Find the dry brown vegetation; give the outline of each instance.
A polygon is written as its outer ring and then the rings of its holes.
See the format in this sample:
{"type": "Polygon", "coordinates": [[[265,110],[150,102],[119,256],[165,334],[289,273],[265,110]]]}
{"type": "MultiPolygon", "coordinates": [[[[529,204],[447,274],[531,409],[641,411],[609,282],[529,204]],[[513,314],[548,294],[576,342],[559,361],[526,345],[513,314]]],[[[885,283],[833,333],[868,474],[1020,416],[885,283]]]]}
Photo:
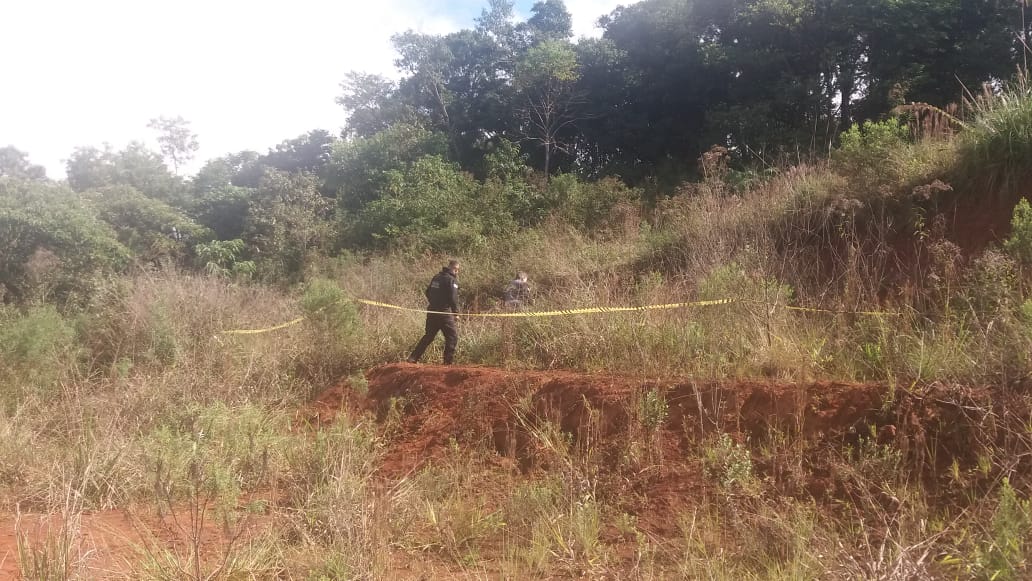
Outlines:
{"type": "Polygon", "coordinates": [[[0,572],[32,579],[119,578],[176,579],[576,578],[693,579],[1022,579],[1029,575],[1032,477],[1032,302],[1028,299],[1032,216],[1010,213],[1023,194],[1024,161],[995,167],[999,214],[979,215],[961,156],[971,152],[964,132],[910,143],[892,136],[898,127],[873,127],[826,164],[792,167],[743,190],[720,168],[653,208],[616,208],[605,231],[591,237],[557,222],[465,257],[462,292],[469,311],[497,309],[499,288],[518,267],[531,272],[535,309],[646,304],[731,297],[739,302],[705,308],[553,318],[463,320],[460,364],[456,369],[380,365],[401,359],[421,331],[420,314],[360,307],[349,296],[422,308],[421,288],[442,257],[347,256],[311,264],[304,289],[285,290],[163,270],[100,281],[89,305],[73,316],[43,304],[0,312],[0,502],[7,527],[0,531],[0,572]],[[221,330],[273,325],[303,315],[305,322],[269,334],[230,336],[221,330]],[[836,312],[790,311],[789,306],[818,307],[836,312]]]}

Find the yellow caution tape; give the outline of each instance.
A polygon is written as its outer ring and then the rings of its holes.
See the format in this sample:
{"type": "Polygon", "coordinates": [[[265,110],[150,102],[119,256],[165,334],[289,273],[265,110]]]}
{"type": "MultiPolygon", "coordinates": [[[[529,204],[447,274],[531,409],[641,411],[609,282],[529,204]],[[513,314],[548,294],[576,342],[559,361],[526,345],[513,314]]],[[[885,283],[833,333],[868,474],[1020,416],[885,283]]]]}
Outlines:
{"type": "Polygon", "coordinates": [[[259,334],[273,331],[285,328],[299,323],[303,321],[306,317],[301,317],[282,324],[266,328],[258,329],[228,330],[222,332],[222,334],[235,334],[242,335],[259,334]]]}
{"type": "MultiPolygon", "coordinates": [[[[624,307],[594,307],[545,311],[522,311],[495,313],[461,313],[457,315],[466,318],[476,317],[481,318],[518,318],[566,316],[590,314],[602,314],[622,312],[638,312],[721,305],[739,302],[761,302],[759,301],[744,301],[729,298],[725,299],[624,307]]],[[[354,302],[377,307],[422,314],[435,314],[452,315],[456,313],[405,307],[371,300],[355,298],[354,302]]],[[[809,312],[866,315],[883,315],[896,316],[900,313],[872,311],[841,311],[815,308],[780,305],[789,310],[809,312]]],[[[223,334],[249,335],[269,332],[292,326],[303,321],[306,317],[300,317],[291,321],[267,328],[223,331],[223,334]]]]}
{"type": "MultiPolygon", "coordinates": [[[[459,317],[506,318],[550,317],[602,313],[628,312],[669,309],[726,304],[733,303],[735,299],[721,299],[717,300],[628,307],[595,307],[546,311],[523,311],[499,313],[459,313],[459,317]]],[[[355,301],[366,305],[424,314],[455,314],[450,312],[434,311],[404,307],[363,299],[354,299],[355,301]]]]}
{"type": "Polygon", "coordinates": [[[843,314],[875,316],[899,316],[901,313],[882,311],[859,311],[833,310],[816,308],[782,305],[785,309],[790,310],[808,312],[843,314]]]}

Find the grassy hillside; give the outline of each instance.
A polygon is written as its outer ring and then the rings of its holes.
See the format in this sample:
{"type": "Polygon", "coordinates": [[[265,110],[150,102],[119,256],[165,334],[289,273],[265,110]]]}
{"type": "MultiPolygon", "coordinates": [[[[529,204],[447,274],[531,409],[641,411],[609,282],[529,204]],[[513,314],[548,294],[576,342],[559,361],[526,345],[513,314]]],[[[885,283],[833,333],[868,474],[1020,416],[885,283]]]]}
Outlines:
{"type": "MultiPolygon", "coordinates": [[[[354,296],[421,309],[423,287],[447,256],[407,254],[404,248],[330,256],[301,253],[299,285],[253,283],[230,247],[213,242],[198,251],[209,273],[154,267],[184,247],[157,247],[132,229],[99,226],[87,200],[34,214],[8,181],[3,232],[25,243],[26,263],[0,262],[18,282],[17,301],[0,309],[0,508],[17,524],[13,549],[0,548],[0,566],[29,578],[90,578],[101,565],[132,578],[380,578],[384,577],[816,579],[1027,578],[1030,568],[1032,421],[1032,210],[1021,199],[1032,194],[1032,95],[1022,81],[998,97],[981,97],[963,124],[874,123],[847,132],[831,159],[744,175],[727,167],[716,148],[703,161],[705,178],[651,204],[637,203],[619,186],[556,178],[543,190],[558,195],[550,219],[454,248],[463,260],[462,297],[466,311],[498,310],[501,288],[518,268],[530,272],[536,310],[733,298],[732,304],[648,312],[512,320],[463,319],[458,362],[519,370],[581,370],[626,378],[626,433],[589,436],[594,403],[585,396],[582,422],[570,427],[541,411],[524,430],[541,463],[522,471],[481,436],[455,437],[432,461],[395,475],[382,472],[383,458],[410,434],[412,417],[434,402],[388,397],[374,415],[362,412],[369,369],[402,359],[422,331],[421,315],[358,305],[354,296]],[[761,437],[728,422],[696,434],[673,422],[676,390],[650,389],[644,381],[670,377],[810,383],[818,380],[863,381],[890,423],[839,425],[818,447],[790,425],[764,427],[761,437]],[[698,470],[697,488],[677,491],[678,509],[662,527],[635,512],[633,484],[676,464],[655,451],[656,433],[679,442],[676,461],[698,470]],[[135,522],[125,558],[97,563],[86,535],[91,512],[116,509],[135,522]],[[312,422],[302,411],[318,393],[347,379],[348,412],[332,422],[312,422]],[[128,274],[110,274],[135,244],[156,253],[128,274]],[[268,334],[231,336],[221,330],[272,326],[301,316],[304,322],[268,334]],[[966,429],[963,443],[936,441],[948,423],[966,429]],[[50,527],[38,528],[38,514],[57,514],[50,527]],[[953,415],[921,416],[934,403],[953,415]],[[601,459],[601,448],[622,451],[601,459]]],[[[105,222],[122,220],[127,206],[158,215],[169,208],[111,194],[105,222]]],[[[78,199],[56,187],[49,195],[78,199]]]]}

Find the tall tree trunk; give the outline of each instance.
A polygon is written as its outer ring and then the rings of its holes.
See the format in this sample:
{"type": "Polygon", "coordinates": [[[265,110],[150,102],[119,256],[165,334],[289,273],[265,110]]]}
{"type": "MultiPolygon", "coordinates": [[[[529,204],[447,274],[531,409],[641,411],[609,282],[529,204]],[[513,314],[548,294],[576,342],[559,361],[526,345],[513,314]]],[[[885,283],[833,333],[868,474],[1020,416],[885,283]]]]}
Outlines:
{"type": "Polygon", "coordinates": [[[840,127],[843,129],[848,128],[852,122],[852,95],[855,90],[855,70],[851,63],[842,63],[839,67],[839,79],[838,87],[840,95],[840,127]]]}
{"type": "Polygon", "coordinates": [[[544,169],[545,174],[546,178],[546,183],[550,183],[550,168],[551,146],[551,139],[546,139],[544,143],[545,152],[544,169]]]}

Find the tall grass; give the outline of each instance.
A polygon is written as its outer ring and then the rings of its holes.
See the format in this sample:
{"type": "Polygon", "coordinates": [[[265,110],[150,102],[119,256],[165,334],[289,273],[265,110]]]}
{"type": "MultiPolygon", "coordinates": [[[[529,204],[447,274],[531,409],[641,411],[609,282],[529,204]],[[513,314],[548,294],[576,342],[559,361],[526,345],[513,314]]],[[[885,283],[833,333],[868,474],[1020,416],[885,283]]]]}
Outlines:
{"type": "Polygon", "coordinates": [[[960,175],[967,180],[976,191],[971,193],[1021,193],[1015,190],[1028,187],[1032,172],[1028,162],[1032,157],[1032,83],[1027,72],[1019,71],[1014,80],[1005,84],[997,91],[986,85],[979,93],[969,95],[967,104],[973,113],[973,118],[966,131],[962,133],[959,146],[960,175]]]}
{"type": "Polygon", "coordinates": [[[1030,112],[1027,82],[1023,77],[1003,93],[976,98],[977,117],[955,140],[897,141],[874,157],[861,147],[827,163],[787,169],[744,192],[714,181],[658,203],[641,222],[642,208],[617,208],[610,227],[595,237],[554,222],[463,256],[462,297],[467,311],[500,311],[501,291],[517,269],[530,273],[534,310],[679,302],[734,297],[734,304],[647,312],[508,320],[462,318],[459,362],[536,369],[575,369],[651,377],[666,375],[882,381],[887,393],[933,382],[992,386],[1000,396],[992,409],[951,402],[980,429],[970,443],[975,463],[936,466],[934,441],[904,450],[858,433],[850,445],[816,446],[791,430],[758,443],[715,437],[682,446],[683,458],[663,458],[671,405],[657,390],[626,402],[634,425],[614,456],[601,455],[598,426],[585,426],[578,441],[544,417],[527,423],[538,470],[524,475],[487,448],[459,448],[417,472],[389,482],[376,471],[392,433],[357,417],[328,426],[305,426],[297,412],[320,390],[368,367],[402,359],[422,332],[423,315],[352,304],[357,296],[418,309],[426,304],[421,290],[448,257],[344,256],[311,264],[302,288],[277,289],[173,272],[104,280],[84,310],[67,314],[46,306],[0,310],[0,503],[5,512],[67,513],[66,528],[46,537],[21,536],[20,564],[30,576],[64,578],[91,573],[71,546],[81,511],[116,508],[183,516],[184,507],[204,508],[175,528],[194,551],[152,543],[129,568],[137,577],[243,577],[380,578],[406,563],[425,562],[423,573],[516,578],[579,576],[626,578],[794,579],[1022,575],[1028,573],[1028,458],[1032,450],[1026,412],[1032,366],[1032,323],[1024,239],[970,257],[900,199],[951,175],[977,176],[987,190],[1010,189],[1028,178],[1030,112]],[[675,531],[650,529],[631,484],[676,460],[697,467],[705,486],[682,508],[675,531]],[[887,281],[900,267],[893,246],[901,229],[915,235],[922,275],[894,288],[887,281]],[[217,519],[235,540],[215,556],[202,554],[196,518],[217,519]],[[809,494],[814,466],[833,467],[823,479],[849,501],[829,507],[809,494]],[[301,316],[305,321],[269,334],[224,335],[221,330],[269,327],[301,316]],[[242,533],[254,519],[268,524],[273,534],[242,533]],[[788,311],[791,304],[842,312],[788,311]],[[928,465],[937,467],[935,482],[926,482],[928,465]],[[67,510],[69,489],[76,491],[74,510],[67,510]]]}

